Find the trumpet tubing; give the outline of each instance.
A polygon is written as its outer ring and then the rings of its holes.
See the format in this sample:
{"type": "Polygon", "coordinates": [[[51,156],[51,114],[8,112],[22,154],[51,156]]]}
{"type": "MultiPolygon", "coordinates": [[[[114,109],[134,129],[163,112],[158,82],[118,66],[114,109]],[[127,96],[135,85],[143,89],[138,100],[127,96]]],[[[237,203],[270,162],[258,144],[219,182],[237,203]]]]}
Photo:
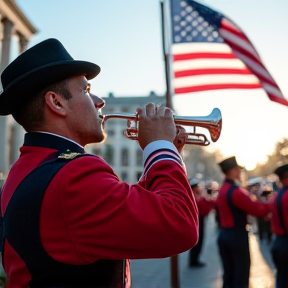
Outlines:
{"type": "MultiPolygon", "coordinates": [[[[204,134],[200,134],[196,133],[196,127],[200,127],[208,129],[212,141],[215,142],[219,139],[221,133],[222,125],[222,118],[220,110],[218,108],[214,108],[211,113],[207,116],[181,116],[173,115],[175,124],[182,126],[187,126],[194,127],[194,133],[186,133],[187,137],[186,144],[192,144],[206,146],[210,144],[210,143],[204,134]]],[[[136,126],[134,127],[129,126],[125,133],[126,137],[132,140],[137,140],[138,133],[137,124],[138,120],[138,115],[130,113],[113,113],[109,114],[103,115],[104,123],[109,119],[117,118],[118,119],[130,120],[131,122],[135,123],[136,126]]]]}

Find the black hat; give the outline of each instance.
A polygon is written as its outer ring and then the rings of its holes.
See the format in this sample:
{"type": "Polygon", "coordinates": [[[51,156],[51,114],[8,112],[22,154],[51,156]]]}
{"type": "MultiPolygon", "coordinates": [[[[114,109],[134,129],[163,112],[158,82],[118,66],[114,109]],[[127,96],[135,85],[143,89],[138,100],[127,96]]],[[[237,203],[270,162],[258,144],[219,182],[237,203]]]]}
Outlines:
{"type": "Polygon", "coordinates": [[[100,71],[100,67],[94,63],[83,61],[74,60],[64,47],[61,42],[56,39],[51,38],[37,44],[20,55],[11,63],[7,66],[1,75],[1,79],[3,91],[0,95],[0,115],[7,115],[16,111],[27,98],[40,91],[46,87],[56,82],[78,75],[85,75],[88,80],[92,79],[98,75],[100,71]]]}
{"type": "Polygon", "coordinates": [[[261,196],[266,196],[272,193],[273,191],[273,187],[267,184],[263,186],[261,196]]]}
{"type": "Polygon", "coordinates": [[[193,178],[189,180],[189,183],[191,187],[192,188],[198,185],[199,184],[199,180],[195,178],[193,178]]]}
{"type": "Polygon", "coordinates": [[[239,165],[238,164],[236,160],[236,157],[234,156],[231,157],[226,159],[219,163],[218,164],[221,168],[222,172],[225,173],[231,169],[238,167],[242,169],[245,168],[239,165]]]}
{"type": "Polygon", "coordinates": [[[273,191],[272,190],[270,191],[263,191],[261,194],[261,196],[265,197],[266,196],[270,195],[273,191]]]}
{"type": "Polygon", "coordinates": [[[288,171],[288,164],[284,164],[286,165],[283,165],[279,167],[276,169],[275,169],[274,173],[280,178],[281,178],[285,175],[283,174],[288,171]]]}

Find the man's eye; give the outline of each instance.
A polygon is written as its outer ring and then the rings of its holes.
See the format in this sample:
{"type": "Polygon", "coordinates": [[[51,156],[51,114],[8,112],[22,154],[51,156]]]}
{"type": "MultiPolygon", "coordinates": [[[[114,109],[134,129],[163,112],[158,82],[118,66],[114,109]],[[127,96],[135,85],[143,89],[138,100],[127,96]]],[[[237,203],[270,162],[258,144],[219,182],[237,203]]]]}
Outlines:
{"type": "Polygon", "coordinates": [[[85,89],[84,92],[88,94],[90,94],[90,89],[85,89]]]}

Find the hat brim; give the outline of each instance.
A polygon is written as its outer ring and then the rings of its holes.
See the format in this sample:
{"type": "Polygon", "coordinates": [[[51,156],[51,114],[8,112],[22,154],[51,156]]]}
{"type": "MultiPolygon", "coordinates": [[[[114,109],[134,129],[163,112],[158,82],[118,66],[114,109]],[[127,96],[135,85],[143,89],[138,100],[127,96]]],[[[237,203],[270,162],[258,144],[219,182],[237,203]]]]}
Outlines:
{"type": "Polygon", "coordinates": [[[32,70],[18,78],[12,82],[6,88],[0,95],[0,115],[7,115],[11,114],[19,109],[26,100],[35,93],[40,91],[46,87],[52,84],[74,76],[80,75],[84,75],[88,80],[92,79],[97,76],[100,72],[100,67],[94,63],[83,61],[71,60],[66,61],[62,61],[39,67],[36,69],[32,70]]]}
{"type": "Polygon", "coordinates": [[[263,191],[261,194],[261,196],[266,196],[272,193],[272,189],[271,191],[263,191]]]}

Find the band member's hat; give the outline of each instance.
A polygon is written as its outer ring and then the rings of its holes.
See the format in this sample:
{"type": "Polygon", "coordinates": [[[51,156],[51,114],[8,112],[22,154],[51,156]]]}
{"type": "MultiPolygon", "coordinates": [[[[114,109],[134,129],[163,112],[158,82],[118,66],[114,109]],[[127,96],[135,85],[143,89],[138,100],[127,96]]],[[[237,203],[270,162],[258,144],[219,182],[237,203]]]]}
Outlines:
{"type": "Polygon", "coordinates": [[[267,196],[273,192],[273,187],[271,185],[265,184],[262,189],[262,191],[261,196],[265,196],[263,197],[267,196]]]}
{"type": "Polygon", "coordinates": [[[271,190],[269,191],[263,191],[261,194],[262,197],[265,197],[269,195],[274,191],[271,190]]]}
{"type": "Polygon", "coordinates": [[[231,157],[226,159],[219,163],[218,163],[223,173],[225,173],[229,171],[231,169],[238,167],[241,169],[245,168],[243,167],[238,164],[235,156],[233,156],[231,157]]]}
{"type": "Polygon", "coordinates": [[[199,180],[195,178],[193,178],[189,180],[189,183],[191,187],[192,188],[198,185],[199,184],[199,180]]]}
{"type": "Polygon", "coordinates": [[[247,181],[247,185],[248,187],[257,186],[261,186],[262,182],[263,182],[263,178],[261,177],[254,177],[252,178],[247,181]]]}
{"type": "Polygon", "coordinates": [[[211,190],[212,189],[213,181],[209,180],[211,181],[207,181],[205,187],[207,188],[205,189],[211,190]]]}
{"type": "Polygon", "coordinates": [[[59,81],[78,75],[84,75],[89,80],[97,76],[100,71],[100,67],[93,63],[84,61],[74,60],[61,43],[56,39],[51,38],[39,43],[24,52],[20,55],[11,63],[7,66],[1,75],[1,79],[3,91],[0,95],[0,115],[7,115],[12,113],[18,109],[27,99],[48,86],[59,81]]]}
{"type": "Polygon", "coordinates": [[[283,177],[285,172],[288,172],[288,164],[284,164],[286,165],[283,165],[279,167],[276,169],[275,169],[274,173],[280,178],[282,178],[283,177]]]}

